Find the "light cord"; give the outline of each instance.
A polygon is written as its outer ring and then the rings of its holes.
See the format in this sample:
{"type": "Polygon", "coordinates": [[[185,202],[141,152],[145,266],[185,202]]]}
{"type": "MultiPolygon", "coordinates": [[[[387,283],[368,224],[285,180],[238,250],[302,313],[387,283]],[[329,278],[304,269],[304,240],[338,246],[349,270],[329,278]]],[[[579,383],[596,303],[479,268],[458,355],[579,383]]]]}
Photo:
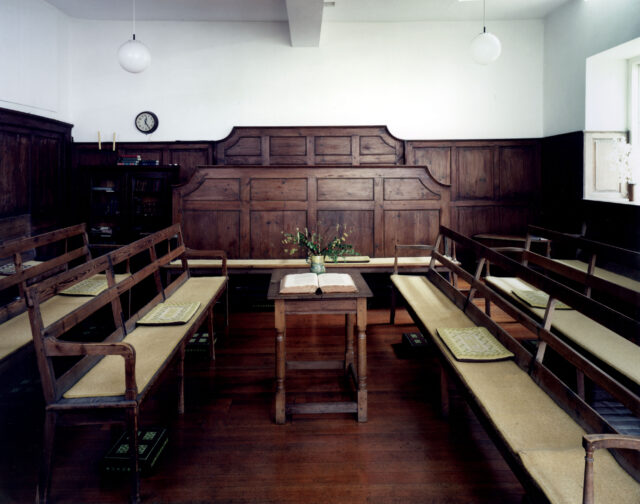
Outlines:
{"type": "Polygon", "coordinates": [[[135,0],[133,0],[133,23],[132,21],[133,29],[132,31],[133,35],[133,40],[135,40],[135,30],[136,32],[135,25],[136,9],[135,4],[136,6],[135,0]]]}

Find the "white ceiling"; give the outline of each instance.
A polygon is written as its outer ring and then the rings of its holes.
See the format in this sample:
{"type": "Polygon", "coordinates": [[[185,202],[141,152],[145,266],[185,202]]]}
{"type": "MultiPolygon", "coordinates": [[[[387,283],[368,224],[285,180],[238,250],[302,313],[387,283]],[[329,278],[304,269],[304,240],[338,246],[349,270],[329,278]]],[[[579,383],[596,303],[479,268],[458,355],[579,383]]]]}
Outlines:
{"type": "MultiPolygon", "coordinates": [[[[436,0],[337,0],[324,3],[323,21],[364,21],[434,21],[475,20],[482,17],[482,1],[436,0]],[[326,5],[335,2],[335,6],[326,5]]],[[[136,0],[136,19],[143,20],[210,21],[288,21],[286,0],[136,0]]],[[[132,14],[132,0],[46,0],[71,17],[86,19],[115,20],[129,20],[132,14]]],[[[486,0],[486,19],[540,19],[569,0],[486,0]]],[[[321,0],[307,0],[310,5],[321,0]]]]}

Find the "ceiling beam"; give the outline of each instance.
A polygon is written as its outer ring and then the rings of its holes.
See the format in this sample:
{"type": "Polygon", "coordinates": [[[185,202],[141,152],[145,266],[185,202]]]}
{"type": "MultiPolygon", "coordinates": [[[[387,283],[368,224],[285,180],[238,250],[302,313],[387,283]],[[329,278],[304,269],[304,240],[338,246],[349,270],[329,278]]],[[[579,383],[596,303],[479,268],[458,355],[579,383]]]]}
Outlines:
{"type": "Polygon", "coordinates": [[[319,47],[324,0],[286,0],[286,7],[289,25],[291,44],[294,47],[319,47]]]}

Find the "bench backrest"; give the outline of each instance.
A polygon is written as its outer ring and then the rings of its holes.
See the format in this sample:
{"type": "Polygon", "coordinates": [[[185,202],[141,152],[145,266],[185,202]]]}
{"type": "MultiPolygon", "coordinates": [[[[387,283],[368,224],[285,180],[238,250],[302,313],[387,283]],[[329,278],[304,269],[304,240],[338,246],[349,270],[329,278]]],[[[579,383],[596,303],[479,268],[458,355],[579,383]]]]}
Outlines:
{"type": "MultiPolygon", "coordinates": [[[[606,433],[617,431],[547,367],[544,360],[547,348],[551,349],[564,360],[565,365],[572,366],[601,387],[624,405],[636,416],[640,416],[640,399],[635,390],[631,390],[610,376],[551,332],[545,320],[540,324],[480,280],[481,273],[486,261],[496,264],[509,275],[518,277],[537,288],[549,294],[549,304],[546,311],[547,316],[552,316],[556,300],[562,301],[599,323],[630,339],[640,332],[639,322],[616,311],[527,267],[520,263],[448,228],[442,227],[432,256],[447,266],[450,270],[470,284],[470,290],[466,295],[454,287],[432,266],[426,275],[435,284],[477,324],[484,325],[510,350],[514,353],[516,362],[578,423],[589,432],[606,433]],[[471,301],[477,293],[490,300],[539,338],[538,352],[534,356],[520,343],[494,322],[471,301]],[[471,274],[438,251],[443,240],[451,240],[473,253],[478,261],[475,273],[471,274]]],[[[614,455],[636,478],[640,478],[640,458],[634,453],[623,451],[614,455]]]]}
{"type": "Polygon", "coordinates": [[[556,244],[571,249],[576,253],[580,251],[588,256],[589,268],[589,273],[592,273],[597,259],[603,259],[631,269],[636,271],[640,271],[640,252],[619,247],[605,243],[588,239],[582,236],[560,232],[537,226],[528,226],[527,240],[524,248],[529,249],[531,242],[531,237],[536,236],[546,238],[552,241],[552,244],[556,244]]]}
{"type": "Polygon", "coordinates": [[[185,259],[183,263],[183,272],[169,286],[162,285],[161,268],[184,254],[185,250],[180,226],[176,224],[72,269],[28,288],[27,295],[32,332],[45,399],[48,404],[56,401],[102,357],[91,354],[79,344],[76,350],[85,356],[58,376],[52,358],[61,355],[56,344],[61,337],[106,306],[111,305],[112,320],[115,330],[100,341],[107,343],[114,343],[122,340],[135,326],[135,322],[159,302],[163,301],[167,296],[187,279],[189,274],[185,259]],[[41,303],[65,289],[98,274],[106,275],[108,288],[67,315],[45,326],[40,311],[41,303]],[[134,288],[150,277],[155,288],[150,295],[146,296],[141,309],[126,319],[121,300],[124,295],[131,296],[134,288]],[[140,265],[138,269],[116,284],[114,267],[127,261],[140,265]]]}
{"type": "Polygon", "coordinates": [[[6,292],[13,288],[18,287],[18,297],[5,304],[0,310],[0,323],[26,310],[24,295],[28,285],[54,274],[67,270],[74,263],[87,261],[91,258],[85,224],[79,224],[30,237],[25,237],[9,241],[0,245],[0,257],[4,264],[13,264],[15,273],[7,275],[0,275],[0,292],[6,292]],[[40,259],[39,253],[46,254],[40,263],[26,269],[23,266],[23,260],[28,254],[33,255],[35,251],[36,258],[40,259]]]}

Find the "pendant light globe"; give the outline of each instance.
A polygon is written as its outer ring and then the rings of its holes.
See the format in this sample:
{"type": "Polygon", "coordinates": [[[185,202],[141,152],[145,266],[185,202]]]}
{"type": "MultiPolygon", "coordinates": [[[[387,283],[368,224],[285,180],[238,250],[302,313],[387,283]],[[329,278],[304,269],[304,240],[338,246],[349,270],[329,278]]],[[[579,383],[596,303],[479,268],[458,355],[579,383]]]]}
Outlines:
{"type": "Polygon", "coordinates": [[[498,59],[501,53],[502,48],[501,43],[497,36],[489,32],[483,31],[472,40],[470,48],[473,59],[478,63],[484,65],[490,64],[498,59]]]}
{"type": "Polygon", "coordinates": [[[148,48],[142,43],[136,40],[134,35],[134,38],[123,43],[118,50],[118,60],[123,69],[132,73],[139,73],[145,70],[149,65],[151,60],[151,56],[148,48]]]}

